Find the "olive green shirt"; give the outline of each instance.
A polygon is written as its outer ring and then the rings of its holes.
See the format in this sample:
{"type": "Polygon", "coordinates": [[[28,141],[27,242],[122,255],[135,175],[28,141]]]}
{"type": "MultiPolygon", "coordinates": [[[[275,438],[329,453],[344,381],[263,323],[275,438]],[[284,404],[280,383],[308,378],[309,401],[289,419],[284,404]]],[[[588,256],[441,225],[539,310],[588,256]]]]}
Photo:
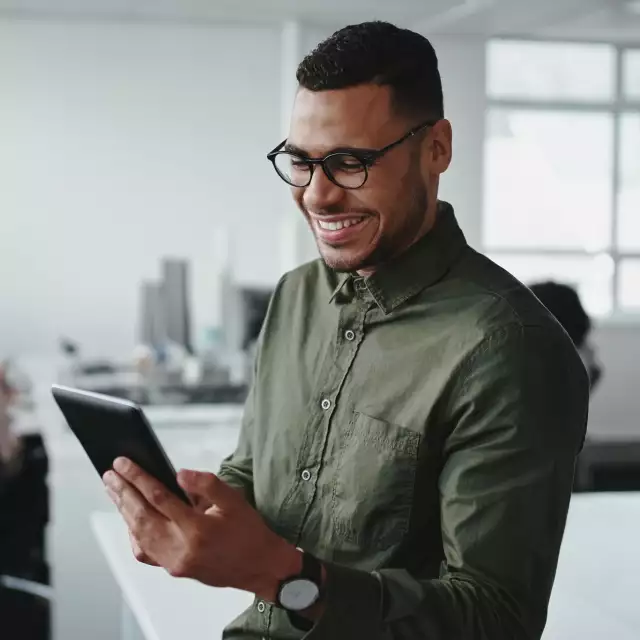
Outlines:
{"type": "Polygon", "coordinates": [[[368,278],[336,273],[317,260],[286,275],[278,284],[264,325],[257,356],[255,375],[236,452],[221,465],[220,476],[231,485],[243,489],[274,532],[326,562],[327,574],[324,614],[309,631],[278,607],[258,601],[226,630],[224,638],[463,640],[534,640],[542,634],[572,488],[574,463],[586,433],[589,385],[583,365],[566,333],[523,284],[467,245],[449,204],[441,203],[435,228],[400,257],[368,278]]]}

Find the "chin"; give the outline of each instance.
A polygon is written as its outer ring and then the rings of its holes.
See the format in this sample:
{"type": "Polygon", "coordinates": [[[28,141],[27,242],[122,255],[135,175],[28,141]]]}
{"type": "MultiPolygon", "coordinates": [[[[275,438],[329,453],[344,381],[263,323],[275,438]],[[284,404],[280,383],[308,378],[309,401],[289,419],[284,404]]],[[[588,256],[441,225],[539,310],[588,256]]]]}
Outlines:
{"type": "Polygon", "coordinates": [[[345,250],[331,247],[321,246],[319,248],[322,259],[329,268],[339,272],[354,272],[365,268],[370,265],[368,260],[373,252],[361,252],[357,253],[353,251],[345,250]]]}

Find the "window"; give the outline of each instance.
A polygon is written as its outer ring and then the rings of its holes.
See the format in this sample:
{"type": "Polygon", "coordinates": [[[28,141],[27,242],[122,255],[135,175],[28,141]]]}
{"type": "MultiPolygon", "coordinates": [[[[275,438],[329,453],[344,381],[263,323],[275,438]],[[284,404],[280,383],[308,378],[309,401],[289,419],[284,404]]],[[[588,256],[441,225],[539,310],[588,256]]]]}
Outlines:
{"type": "Polygon", "coordinates": [[[489,247],[508,250],[546,248],[591,251],[602,251],[610,246],[612,195],[611,173],[613,164],[612,155],[613,118],[607,113],[570,113],[551,111],[533,111],[496,107],[488,114],[488,135],[485,149],[488,172],[485,190],[486,198],[485,241],[489,247]]]}
{"type": "Polygon", "coordinates": [[[491,97],[504,99],[541,100],[573,100],[583,102],[610,102],[615,96],[615,49],[607,45],[548,43],[496,40],[488,44],[488,90],[491,97]]]}
{"type": "Polygon", "coordinates": [[[494,40],[487,45],[487,90],[489,106],[486,127],[483,239],[488,255],[527,284],[549,278],[575,285],[589,312],[599,317],[618,312],[640,312],[640,50],[619,48],[604,44],[494,40]]]}
{"type": "Polygon", "coordinates": [[[640,100],[640,49],[635,50],[626,50],[624,53],[623,76],[623,89],[625,97],[630,100],[640,100]]]}
{"type": "Polygon", "coordinates": [[[636,251],[640,252],[640,113],[633,114],[627,113],[621,116],[619,188],[619,215],[617,241],[620,250],[632,252],[636,251]]]}
{"type": "Polygon", "coordinates": [[[640,311],[640,259],[626,259],[620,263],[619,296],[621,307],[626,310],[640,311]]]}

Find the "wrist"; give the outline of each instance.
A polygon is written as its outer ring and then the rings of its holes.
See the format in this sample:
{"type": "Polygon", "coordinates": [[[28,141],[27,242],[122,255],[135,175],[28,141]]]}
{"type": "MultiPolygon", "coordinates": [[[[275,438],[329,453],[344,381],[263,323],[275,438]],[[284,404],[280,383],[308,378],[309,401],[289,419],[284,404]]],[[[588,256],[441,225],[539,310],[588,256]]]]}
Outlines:
{"type": "Polygon", "coordinates": [[[278,589],[282,581],[299,574],[302,569],[302,552],[282,539],[278,545],[266,554],[268,561],[264,571],[256,587],[253,591],[257,597],[268,602],[275,603],[277,599],[278,589]]]}

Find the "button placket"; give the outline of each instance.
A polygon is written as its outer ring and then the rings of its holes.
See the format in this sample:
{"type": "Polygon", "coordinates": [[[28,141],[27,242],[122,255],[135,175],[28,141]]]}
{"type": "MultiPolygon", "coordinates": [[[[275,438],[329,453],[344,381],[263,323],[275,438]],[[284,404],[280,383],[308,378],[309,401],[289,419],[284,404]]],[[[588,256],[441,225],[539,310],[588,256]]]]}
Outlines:
{"type": "MultiPolygon", "coordinates": [[[[363,304],[354,300],[352,304],[346,305],[338,320],[337,334],[338,338],[334,343],[337,349],[333,356],[335,364],[328,366],[323,363],[323,374],[318,381],[318,388],[322,390],[316,400],[323,413],[318,418],[318,427],[315,431],[316,444],[315,452],[310,439],[309,444],[301,453],[299,460],[305,467],[299,467],[297,488],[305,497],[306,507],[296,531],[296,541],[300,540],[310,515],[316,492],[316,485],[319,480],[325,459],[318,459],[317,452],[325,450],[332,428],[333,416],[337,408],[337,399],[353,362],[359,350],[360,343],[363,339],[365,320],[371,303],[363,304]],[[345,343],[339,344],[345,339],[353,343],[347,348],[343,348],[345,343]]],[[[364,298],[369,296],[366,283],[361,282],[364,292],[364,298]]]]}

